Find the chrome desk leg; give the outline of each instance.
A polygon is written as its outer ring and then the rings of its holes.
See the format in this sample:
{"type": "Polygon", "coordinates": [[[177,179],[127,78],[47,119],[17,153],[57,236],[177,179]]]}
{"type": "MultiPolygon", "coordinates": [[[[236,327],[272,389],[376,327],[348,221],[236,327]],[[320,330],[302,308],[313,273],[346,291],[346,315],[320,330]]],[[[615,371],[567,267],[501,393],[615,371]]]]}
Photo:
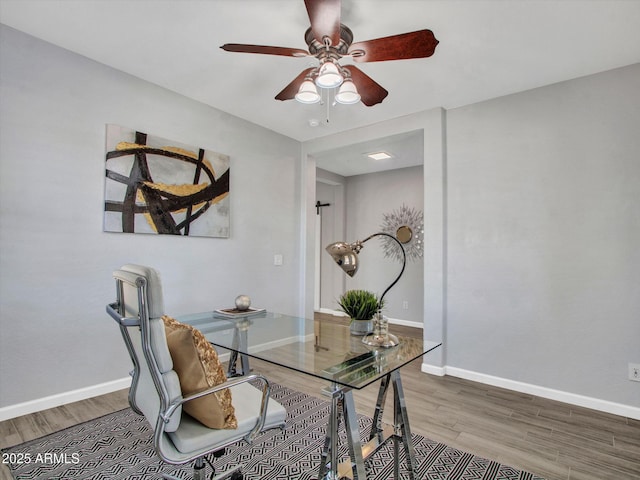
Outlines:
{"type": "Polygon", "coordinates": [[[331,409],[320,466],[318,480],[337,480],[344,477],[362,480],[366,480],[365,459],[372,454],[389,439],[393,440],[394,463],[394,478],[399,480],[399,442],[402,441],[406,458],[409,480],[415,480],[414,469],[416,465],[414,447],[411,441],[411,433],[403,388],[399,371],[397,370],[381,379],[370,436],[370,440],[364,449],[360,439],[358,419],[352,391],[333,383],[330,389],[325,389],[324,393],[331,397],[331,409]],[[345,472],[344,465],[338,465],[338,438],[340,407],[342,405],[349,449],[350,461],[345,472]],[[381,425],[386,397],[389,385],[393,385],[394,395],[394,421],[393,432],[385,431],[381,425]],[[326,468],[330,464],[330,471],[326,468]]]}
{"type": "MultiPolygon", "coordinates": [[[[410,480],[415,480],[414,469],[416,465],[415,458],[415,450],[411,438],[411,433],[405,399],[399,369],[391,373],[391,378],[394,388],[394,419],[396,435],[401,437],[404,447],[408,471],[410,480]]],[[[394,440],[396,458],[395,473],[398,480],[398,475],[397,436],[394,440]]]]}
{"type": "Polygon", "coordinates": [[[369,440],[372,440],[378,436],[379,442],[383,441],[382,435],[383,429],[381,424],[382,420],[387,392],[389,385],[390,376],[388,375],[381,379],[379,390],[370,433],[369,440]]]}
{"type": "Polygon", "coordinates": [[[393,439],[394,464],[394,480],[400,480],[399,467],[399,441],[397,436],[394,436],[393,439]]]}
{"type": "MultiPolygon", "coordinates": [[[[228,365],[227,375],[229,378],[237,376],[241,376],[248,375],[250,372],[249,357],[245,354],[240,354],[240,361],[241,369],[239,373],[237,370],[238,352],[234,350],[231,350],[228,365]]],[[[246,351],[248,342],[247,334],[248,335],[246,330],[235,329],[232,341],[232,347],[237,350],[246,351]]]]}
{"type": "Polygon", "coordinates": [[[228,362],[228,366],[227,377],[230,378],[234,377],[238,375],[236,368],[237,359],[239,354],[235,351],[231,351],[230,353],[230,357],[228,362]]]}
{"type": "Polygon", "coordinates": [[[249,359],[248,355],[244,354],[240,354],[241,360],[241,369],[242,367],[241,376],[248,375],[252,372],[251,371],[249,363],[249,359]]]}
{"type": "Polygon", "coordinates": [[[324,446],[322,453],[318,478],[320,480],[337,480],[344,477],[360,480],[366,480],[366,475],[363,452],[357,415],[352,391],[333,383],[330,390],[324,390],[325,394],[331,396],[331,410],[328,423],[324,446]],[[341,411],[344,417],[350,458],[348,462],[339,463],[338,455],[339,423],[341,411]],[[331,469],[326,469],[329,464],[331,469]]]}
{"type": "Polygon", "coordinates": [[[329,391],[324,390],[325,393],[331,396],[331,409],[325,438],[325,442],[321,458],[318,480],[338,480],[338,437],[340,404],[344,395],[343,389],[333,382],[329,391]],[[331,470],[327,472],[327,464],[329,461],[331,470]]]}
{"type": "Polygon", "coordinates": [[[344,395],[343,406],[344,411],[345,425],[349,447],[350,458],[353,463],[354,475],[354,479],[366,480],[366,474],[362,446],[360,438],[360,432],[352,390],[347,390],[344,395]]]}
{"type": "Polygon", "coordinates": [[[238,357],[238,353],[237,350],[239,347],[240,340],[239,335],[239,330],[236,328],[234,331],[232,341],[232,348],[235,349],[230,351],[230,359],[229,357],[227,376],[231,378],[239,375],[238,374],[236,368],[237,361],[238,357]]]}

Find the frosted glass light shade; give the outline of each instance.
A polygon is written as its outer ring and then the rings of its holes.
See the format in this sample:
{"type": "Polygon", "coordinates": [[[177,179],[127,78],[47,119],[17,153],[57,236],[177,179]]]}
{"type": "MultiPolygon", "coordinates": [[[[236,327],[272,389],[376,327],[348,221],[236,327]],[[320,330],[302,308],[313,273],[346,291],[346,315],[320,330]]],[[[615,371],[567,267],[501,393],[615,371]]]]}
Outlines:
{"type": "Polygon", "coordinates": [[[338,92],[335,96],[335,100],[339,103],[344,104],[354,104],[360,101],[361,97],[357,90],[356,86],[354,84],[351,80],[348,80],[343,83],[338,92]]]}
{"type": "Polygon", "coordinates": [[[322,88],[334,88],[339,86],[343,83],[343,78],[339,71],[337,67],[334,63],[330,61],[326,61],[320,68],[316,80],[316,85],[322,88]]]}
{"type": "Polygon", "coordinates": [[[311,104],[319,102],[321,97],[318,93],[315,84],[310,80],[305,80],[301,85],[298,92],[295,96],[295,98],[298,102],[306,104],[311,104]]]}

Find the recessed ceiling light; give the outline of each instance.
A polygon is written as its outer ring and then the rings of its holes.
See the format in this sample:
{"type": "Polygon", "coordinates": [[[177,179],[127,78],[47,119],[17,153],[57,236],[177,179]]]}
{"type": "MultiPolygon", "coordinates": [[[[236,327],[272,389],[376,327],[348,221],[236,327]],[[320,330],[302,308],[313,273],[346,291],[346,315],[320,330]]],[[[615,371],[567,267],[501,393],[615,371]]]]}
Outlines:
{"type": "Polygon", "coordinates": [[[382,152],[376,152],[368,154],[366,155],[370,158],[374,160],[383,160],[387,159],[392,158],[392,155],[391,155],[386,152],[380,151],[382,152]]]}

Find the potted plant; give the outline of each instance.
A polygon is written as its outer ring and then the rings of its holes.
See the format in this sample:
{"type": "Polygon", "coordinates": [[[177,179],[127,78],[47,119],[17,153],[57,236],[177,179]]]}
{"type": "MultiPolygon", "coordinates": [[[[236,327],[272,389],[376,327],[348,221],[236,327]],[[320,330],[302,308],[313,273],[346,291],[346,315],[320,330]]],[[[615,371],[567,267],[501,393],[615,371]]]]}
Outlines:
{"type": "Polygon", "coordinates": [[[348,290],[339,298],[338,303],[344,313],[346,313],[351,319],[350,330],[353,335],[364,335],[373,331],[373,318],[379,309],[383,307],[378,298],[374,293],[364,290],[348,290]]]}

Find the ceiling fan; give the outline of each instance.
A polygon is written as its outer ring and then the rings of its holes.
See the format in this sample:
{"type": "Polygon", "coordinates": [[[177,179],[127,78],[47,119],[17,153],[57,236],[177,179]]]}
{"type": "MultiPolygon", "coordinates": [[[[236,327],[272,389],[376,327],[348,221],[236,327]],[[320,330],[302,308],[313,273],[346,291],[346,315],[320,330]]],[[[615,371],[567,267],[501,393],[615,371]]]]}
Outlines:
{"type": "Polygon", "coordinates": [[[367,106],[372,106],[382,102],[388,94],[386,90],[354,65],[340,65],[339,60],[344,57],[350,57],[355,63],[421,58],[428,57],[433,54],[438,43],[432,31],[427,29],[365,41],[353,43],[353,34],[348,27],[340,23],[341,9],[341,0],[304,0],[311,26],[305,33],[305,41],[308,46],[308,51],[294,48],[228,43],[221,47],[224,51],[298,57],[312,56],[319,60],[319,66],[305,69],[274,98],[278,100],[286,100],[295,99],[303,103],[317,103],[321,98],[315,86],[323,88],[340,88],[335,95],[335,100],[340,103],[349,104],[361,102],[367,106]]]}

